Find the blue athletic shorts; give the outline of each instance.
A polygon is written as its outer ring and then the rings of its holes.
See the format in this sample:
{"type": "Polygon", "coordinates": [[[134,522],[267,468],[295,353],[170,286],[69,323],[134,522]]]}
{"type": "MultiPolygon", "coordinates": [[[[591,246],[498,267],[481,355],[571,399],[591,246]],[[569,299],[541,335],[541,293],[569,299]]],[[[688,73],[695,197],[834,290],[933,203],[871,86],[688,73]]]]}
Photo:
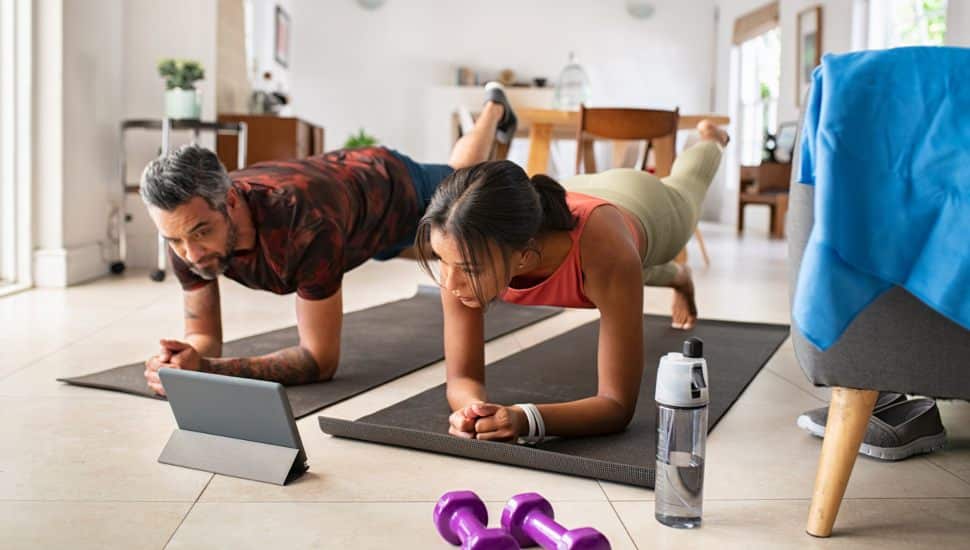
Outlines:
{"type": "MultiPolygon", "coordinates": [[[[455,170],[451,166],[440,164],[429,164],[419,163],[400,152],[392,150],[393,154],[405,164],[422,206],[422,214],[430,203],[431,199],[439,184],[455,170]]],[[[396,257],[404,250],[414,245],[415,233],[413,232],[404,239],[375,255],[374,259],[383,261],[396,257]]]]}

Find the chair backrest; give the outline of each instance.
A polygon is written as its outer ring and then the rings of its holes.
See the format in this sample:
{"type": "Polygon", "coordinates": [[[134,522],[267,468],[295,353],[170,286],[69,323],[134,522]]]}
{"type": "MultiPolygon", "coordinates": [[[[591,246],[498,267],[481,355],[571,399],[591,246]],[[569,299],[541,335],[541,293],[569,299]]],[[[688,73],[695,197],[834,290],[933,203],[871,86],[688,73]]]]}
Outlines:
{"type": "Polygon", "coordinates": [[[641,140],[647,142],[647,149],[639,169],[645,169],[650,150],[654,150],[656,174],[660,177],[669,175],[675,155],[675,143],[679,120],[679,108],[673,111],[625,108],[586,108],[580,105],[580,119],[577,136],[576,173],[582,173],[584,166],[585,143],[595,139],[630,140],[641,140]]]}

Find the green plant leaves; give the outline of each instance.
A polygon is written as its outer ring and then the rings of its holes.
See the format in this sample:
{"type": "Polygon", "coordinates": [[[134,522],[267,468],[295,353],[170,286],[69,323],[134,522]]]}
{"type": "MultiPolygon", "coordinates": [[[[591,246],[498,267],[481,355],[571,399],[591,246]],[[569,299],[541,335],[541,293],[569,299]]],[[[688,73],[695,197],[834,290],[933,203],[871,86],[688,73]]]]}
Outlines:
{"type": "Polygon", "coordinates": [[[194,82],[204,79],[204,70],[199,62],[192,60],[166,58],[159,61],[157,66],[160,76],[164,78],[166,82],[166,88],[170,90],[177,88],[189,90],[194,88],[194,82]]]}
{"type": "Polygon", "coordinates": [[[344,145],[343,148],[350,149],[374,146],[379,142],[376,137],[366,134],[362,127],[357,134],[353,134],[349,136],[344,145]]]}

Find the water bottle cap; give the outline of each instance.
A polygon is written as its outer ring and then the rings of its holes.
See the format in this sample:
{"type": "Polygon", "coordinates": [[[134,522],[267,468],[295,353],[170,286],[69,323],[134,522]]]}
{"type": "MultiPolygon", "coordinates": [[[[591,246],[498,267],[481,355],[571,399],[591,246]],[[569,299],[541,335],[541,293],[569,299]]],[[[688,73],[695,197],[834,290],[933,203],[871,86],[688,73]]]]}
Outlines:
{"type": "Polygon", "coordinates": [[[699,358],[703,357],[703,341],[696,337],[692,337],[684,341],[683,346],[683,356],[690,358],[699,358]]]}
{"type": "Polygon", "coordinates": [[[658,404],[674,407],[685,408],[703,407],[709,405],[709,390],[706,359],[699,357],[688,357],[681,353],[669,353],[661,358],[657,372],[655,398],[658,404]]]}

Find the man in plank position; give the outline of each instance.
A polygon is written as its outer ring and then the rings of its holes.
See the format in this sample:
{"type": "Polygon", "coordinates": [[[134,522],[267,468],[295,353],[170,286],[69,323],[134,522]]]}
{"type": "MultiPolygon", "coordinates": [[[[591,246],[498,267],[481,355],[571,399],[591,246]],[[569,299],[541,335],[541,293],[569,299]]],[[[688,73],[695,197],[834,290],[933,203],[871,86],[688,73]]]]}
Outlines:
{"type": "Polygon", "coordinates": [[[496,140],[507,143],[515,133],[516,118],[500,85],[488,84],[486,89],[486,104],[473,129],[455,144],[448,165],[419,164],[399,152],[380,147],[336,151],[300,160],[265,162],[228,174],[213,152],[190,144],[149,163],[141,178],[141,195],[156,226],[170,246],[169,258],[184,291],[185,331],[183,340],[163,339],[158,353],[147,360],[144,374],[150,389],[164,396],[157,369],[166,367],[269,380],[289,385],[329,380],[338,368],[342,314],[341,275],[372,258],[415,257],[411,249],[417,224],[439,183],[454,170],[486,161],[496,140]],[[222,327],[218,280],[220,273],[251,288],[282,294],[295,293],[299,340],[298,346],[255,357],[222,357],[222,327]]]}

